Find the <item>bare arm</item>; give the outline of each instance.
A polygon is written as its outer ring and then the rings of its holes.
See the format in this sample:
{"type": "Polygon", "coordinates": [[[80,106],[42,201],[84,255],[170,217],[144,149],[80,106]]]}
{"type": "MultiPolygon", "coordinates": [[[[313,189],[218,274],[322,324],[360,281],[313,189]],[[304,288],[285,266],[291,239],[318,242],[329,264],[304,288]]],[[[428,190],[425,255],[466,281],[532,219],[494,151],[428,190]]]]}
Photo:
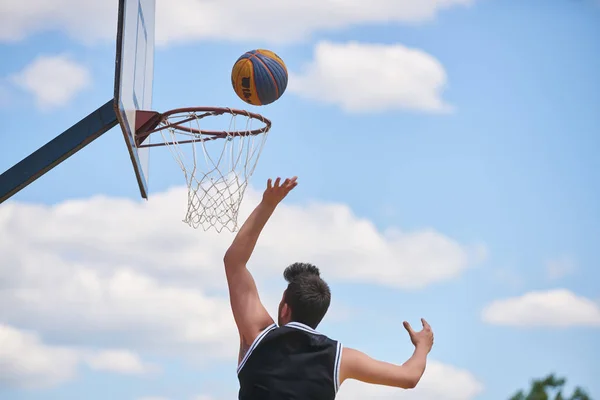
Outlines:
{"type": "Polygon", "coordinates": [[[246,265],[254,249],[260,233],[274,210],[274,208],[260,203],[241,228],[224,257],[225,270],[229,289],[230,301],[235,321],[239,331],[242,341],[249,345],[261,331],[273,322],[273,320],[261,302],[255,282],[252,275],[246,265]]]}
{"type": "Polygon", "coordinates": [[[425,371],[427,355],[427,350],[423,348],[416,348],[412,356],[403,365],[398,365],[374,359],[364,353],[354,349],[344,347],[342,356],[340,372],[340,383],[347,379],[355,379],[367,383],[383,385],[407,389],[415,388],[425,371]]]}
{"type": "Polygon", "coordinates": [[[283,185],[279,187],[279,177],[272,187],[270,179],[262,201],[255,209],[241,228],[224,257],[225,270],[229,289],[230,301],[234,318],[240,334],[241,344],[240,355],[243,349],[250,345],[261,331],[274,322],[260,300],[257,288],[253,277],[246,266],[252,254],[262,230],[274,211],[277,205],[292,188],[296,186],[295,179],[285,181],[283,185]]]}
{"type": "Polygon", "coordinates": [[[433,333],[428,323],[422,319],[423,326],[423,330],[415,333],[409,323],[404,321],[404,326],[408,332],[415,347],[413,355],[402,365],[398,365],[373,359],[364,353],[354,349],[348,348],[343,348],[340,370],[340,384],[347,379],[355,379],[367,383],[410,389],[416,387],[422,376],[426,368],[427,356],[430,351],[433,344],[433,333]]]}

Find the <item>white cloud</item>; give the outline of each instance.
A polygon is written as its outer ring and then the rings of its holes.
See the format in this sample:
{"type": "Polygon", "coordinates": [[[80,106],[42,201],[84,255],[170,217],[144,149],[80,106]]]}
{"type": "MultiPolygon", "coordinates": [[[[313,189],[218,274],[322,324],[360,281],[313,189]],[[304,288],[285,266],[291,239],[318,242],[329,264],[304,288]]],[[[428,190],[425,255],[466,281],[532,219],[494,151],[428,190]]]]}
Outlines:
{"type": "MultiPolygon", "coordinates": [[[[119,345],[144,349],[153,348],[160,352],[165,345],[171,351],[177,351],[178,346],[201,344],[207,345],[202,356],[234,355],[235,329],[226,298],[209,298],[200,291],[162,284],[158,279],[124,268],[104,273],[79,263],[53,259],[52,255],[42,256],[38,262],[45,258],[46,264],[54,271],[39,274],[38,278],[15,282],[14,287],[6,290],[0,297],[5,304],[14,304],[11,308],[0,311],[0,317],[21,325],[32,326],[55,334],[79,336],[84,335],[92,340],[100,335],[116,335],[119,345]]],[[[32,265],[25,265],[33,273],[38,268],[32,265]]],[[[74,246],[71,251],[78,252],[74,246]]]]}
{"type": "Polygon", "coordinates": [[[4,324],[0,324],[0,387],[33,388],[47,388],[59,385],[73,379],[77,373],[78,368],[85,363],[92,369],[98,371],[106,371],[121,374],[144,374],[157,371],[157,367],[151,364],[144,363],[137,354],[127,350],[118,350],[114,349],[98,350],[82,347],[49,345],[43,342],[38,334],[32,331],[23,330],[4,324]]]}
{"type": "Polygon", "coordinates": [[[146,397],[141,397],[136,400],[169,400],[169,399],[165,397],[155,396],[144,396],[146,397]]]}
{"type": "Polygon", "coordinates": [[[38,107],[45,109],[66,105],[69,102],[80,92],[88,87],[91,82],[90,72],[83,66],[74,61],[69,57],[65,55],[57,55],[55,56],[39,56],[33,62],[28,65],[20,72],[10,77],[10,80],[20,88],[34,95],[38,107]]]}
{"type": "Polygon", "coordinates": [[[482,315],[484,321],[491,324],[521,327],[559,327],[582,326],[600,326],[600,306],[592,300],[578,296],[564,288],[554,290],[530,292],[518,297],[496,300],[484,308],[482,315]]]}
{"type": "Polygon", "coordinates": [[[137,375],[150,373],[158,370],[157,366],[150,364],[144,363],[138,355],[128,350],[104,350],[90,355],[86,357],[86,362],[91,369],[99,371],[105,371],[131,375],[137,375]]]}
{"type": "MultiPolygon", "coordinates": [[[[101,197],[68,201],[52,206],[6,202],[0,209],[0,302],[0,320],[70,340],[83,341],[82,345],[96,346],[99,339],[110,342],[110,346],[161,353],[198,354],[204,361],[216,356],[235,360],[237,336],[227,297],[221,258],[232,240],[233,234],[195,231],[181,222],[186,204],[186,190],[178,188],[164,193],[157,193],[147,202],[101,197]]],[[[463,245],[431,229],[413,232],[394,230],[380,232],[370,221],[357,218],[346,205],[312,203],[305,205],[282,204],[263,234],[250,265],[260,284],[265,278],[280,277],[284,267],[293,261],[309,261],[318,264],[327,280],[369,283],[409,289],[415,289],[457,277],[481,257],[481,249],[463,245]]],[[[248,214],[261,196],[250,189],[241,211],[242,217],[248,214]]],[[[264,297],[278,299],[279,293],[271,295],[268,291],[264,297]]]]}
{"type": "Polygon", "coordinates": [[[290,0],[279,1],[261,0],[250,2],[242,0],[223,0],[215,2],[192,0],[180,0],[168,2],[159,0],[157,4],[157,38],[160,43],[187,41],[197,39],[225,39],[248,42],[258,42],[277,43],[303,40],[320,31],[338,30],[352,26],[368,24],[407,23],[417,23],[431,20],[444,8],[472,4],[475,0],[371,0],[367,8],[361,0],[305,0],[301,2],[290,0]]]}
{"type": "MultiPolygon", "coordinates": [[[[79,360],[78,353],[71,349],[60,347],[49,346],[43,343],[36,333],[19,330],[7,325],[0,324],[0,387],[4,386],[24,388],[46,388],[70,380],[76,373],[79,360]]],[[[0,302],[5,308],[6,304],[0,302]]]]}
{"type": "MultiPolygon", "coordinates": [[[[199,396],[194,396],[190,399],[193,400],[217,400],[216,398],[211,396],[205,395],[197,395],[199,396]]],[[[169,399],[165,397],[155,396],[146,396],[148,397],[143,397],[136,399],[139,400],[169,400],[169,399]]]]}
{"type": "Polygon", "coordinates": [[[343,44],[321,42],[315,48],[314,59],[301,74],[290,74],[289,91],[314,101],[338,105],[343,109],[350,112],[380,112],[397,109],[418,110],[429,112],[447,112],[453,110],[441,97],[447,81],[446,73],[441,63],[429,54],[417,49],[411,49],[399,44],[389,45],[351,42],[343,44]]]}
{"type": "Polygon", "coordinates": [[[445,400],[472,400],[482,392],[484,388],[482,383],[468,371],[438,362],[430,361],[421,381],[415,389],[407,390],[367,384],[356,381],[348,381],[343,383],[336,399],[343,400],[383,399],[445,400]]]}
{"type": "MultiPolygon", "coordinates": [[[[432,20],[442,9],[473,4],[475,0],[370,0],[368,8],[360,0],[305,0],[301,2],[286,0],[274,2],[270,0],[257,0],[250,2],[243,0],[222,0],[218,1],[198,0],[157,0],[157,42],[165,43],[210,39],[226,39],[252,43],[261,42],[271,43],[303,40],[320,31],[328,31],[366,24],[417,23],[432,20]]],[[[53,30],[64,32],[74,40],[88,42],[100,39],[113,40],[116,31],[117,1],[95,0],[82,1],[74,0],[60,0],[49,2],[42,0],[30,0],[26,2],[17,2],[10,0],[0,0],[0,41],[16,41],[37,33],[53,30]]]]}
{"type": "Polygon", "coordinates": [[[0,0],[0,41],[17,41],[38,33],[50,31],[60,31],[69,35],[72,39],[85,42],[98,39],[114,39],[116,33],[117,1],[113,0],[90,0],[86,1],[72,0],[57,0],[50,2],[43,0],[16,1],[10,0],[0,0]]]}
{"type": "Polygon", "coordinates": [[[546,273],[548,278],[552,280],[560,279],[571,274],[576,271],[575,263],[569,257],[563,257],[558,259],[548,261],[546,264],[546,273]]]}

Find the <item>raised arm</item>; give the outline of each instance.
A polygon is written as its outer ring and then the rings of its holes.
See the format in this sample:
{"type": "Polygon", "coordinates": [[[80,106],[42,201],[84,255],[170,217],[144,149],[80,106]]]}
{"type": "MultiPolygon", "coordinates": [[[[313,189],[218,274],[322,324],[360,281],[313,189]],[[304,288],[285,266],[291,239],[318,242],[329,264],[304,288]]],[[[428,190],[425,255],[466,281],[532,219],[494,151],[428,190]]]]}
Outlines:
{"type": "Polygon", "coordinates": [[[408,322],[404,322],[404,326],[408,332],[415,347],[413,355],[402,365],[398,365],[373,359],[364,353],[354,349],[348,348],[343,348],[340,370],[340,384],[347,379],[353,379],[368,383],[395,387],[409,389],[416,387],[422,376],[426,368],[427,356],[431,349],[433,344],[433,333],[428,323],[422,318],[423,330],[415,332],[408,322]]]}
{"type": "Polygon", "coordinates": [[[261,202],[251,214],[241,228],[224,257],[225,270],[229,289],[230,301],[234,318],[240,334],[242,348],[240,354],[244,353],[244,347],[250,345],[261,331],[274,322],[260,300],[255,281],[246,266],[251,256],[261,232],[270,217],[279,203],[297,184],[295,178],[285,180],[280,186],[280,177],[274,183],[269,179],[261,202]]]}

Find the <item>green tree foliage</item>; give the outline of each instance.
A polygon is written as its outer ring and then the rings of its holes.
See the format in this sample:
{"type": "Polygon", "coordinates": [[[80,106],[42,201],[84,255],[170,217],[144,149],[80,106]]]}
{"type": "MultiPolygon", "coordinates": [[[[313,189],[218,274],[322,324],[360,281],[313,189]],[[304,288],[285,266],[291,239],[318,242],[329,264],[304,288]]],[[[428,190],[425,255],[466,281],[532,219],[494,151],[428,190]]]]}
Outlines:
{"type": "Polygon", "coordinates": [[[522,390],[513,395],[509,400],[592,400],[586,392],[580,387],[576,387],[573,393],[568,397],[563,393],[566,380],[565,378],[559,378],[552,374],[545,378],[533,380],[531,383],[531,387],[527,393],[522,390]]]}

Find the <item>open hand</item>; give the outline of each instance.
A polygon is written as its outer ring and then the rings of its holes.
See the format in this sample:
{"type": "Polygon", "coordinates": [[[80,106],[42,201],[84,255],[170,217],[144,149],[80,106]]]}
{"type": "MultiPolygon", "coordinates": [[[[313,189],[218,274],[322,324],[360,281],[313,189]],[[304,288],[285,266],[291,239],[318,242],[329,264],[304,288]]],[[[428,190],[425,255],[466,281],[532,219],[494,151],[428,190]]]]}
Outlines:
{"type": "Polygon", "coordinates": [[[272,179],[268,179],[267,188],[263,195],[263,202],[267,203],[270,205],[275,206],[284,199],[291,190],[297,186],[297,177],[295,176],[292,178],[288,178],[280,185],[281,178],[277,178],[273,184],[272,179]]]}
{"type": "Polygon", "coordinates": [[[433,332],[430,326],[425,319],[421,318],[421,320],[423,327],[422,331],[415,332],[407,321],[404,321],[403,325],[408,332],[410,337],[411,341],[415,347],[421,347],[425,349],[429,352],[433,346],[434,338],[433,332]]]}

